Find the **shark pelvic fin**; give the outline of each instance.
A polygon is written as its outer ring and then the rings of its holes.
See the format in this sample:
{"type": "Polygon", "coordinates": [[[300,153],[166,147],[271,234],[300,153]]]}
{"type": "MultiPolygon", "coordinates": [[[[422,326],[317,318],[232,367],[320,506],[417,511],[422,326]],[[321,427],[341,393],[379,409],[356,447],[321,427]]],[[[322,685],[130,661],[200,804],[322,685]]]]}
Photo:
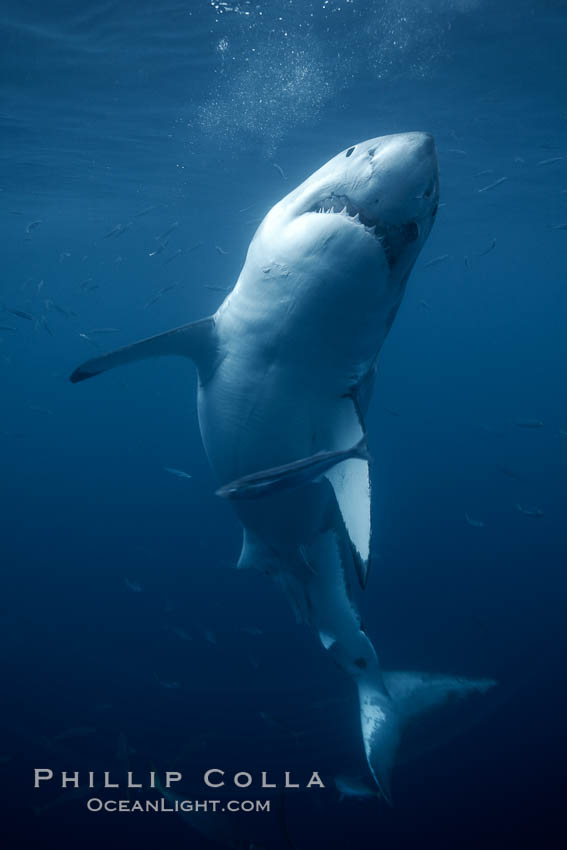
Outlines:
{"type": "Polygon", "coordinates": [[[212,316],[199,321],[181,326],[172,330],[150,337],[89,360],[74,370],[70,377],[72,383],[79,382],[113,368],[140,360],[167,355],[176,355],[188,357],[194,361],[198,369],[201,383],[205,382],[213,373],[220,359],[218,344],[215,331],[215,322],[212,316]]]}
{"type": "MultiPolygon", "coordinates": [[[[368,459],[363,461],[350,459],[340,463],[326,471],[325,475],[333,487],[351,549],[356,572],[361,587],[366,588],[370,563],[371,516],[371,493],[369,464],[368,459]]],[[[337,434],[341,447],[354,445],[363,441],[366,433],[357,404],[349,397],[344,397],[337,418],[338,427],[337,434]]]]}

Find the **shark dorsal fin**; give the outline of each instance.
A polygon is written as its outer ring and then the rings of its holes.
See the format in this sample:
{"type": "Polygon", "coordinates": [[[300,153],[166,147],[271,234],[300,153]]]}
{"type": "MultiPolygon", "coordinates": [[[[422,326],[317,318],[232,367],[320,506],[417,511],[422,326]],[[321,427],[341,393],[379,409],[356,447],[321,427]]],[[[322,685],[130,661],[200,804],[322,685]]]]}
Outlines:
{"type": "Polygon", "coordinates": [[[77,368],[70,377],[71,383],[79,382],[113,368],[148,358],[167,355],[176,355],[188,357],[194,361],[198,369],[201,383],[207,382],[218,364],[220,356],[214,317],[208,317],[203,319],[136,342],[87,361],[77,368]]]}

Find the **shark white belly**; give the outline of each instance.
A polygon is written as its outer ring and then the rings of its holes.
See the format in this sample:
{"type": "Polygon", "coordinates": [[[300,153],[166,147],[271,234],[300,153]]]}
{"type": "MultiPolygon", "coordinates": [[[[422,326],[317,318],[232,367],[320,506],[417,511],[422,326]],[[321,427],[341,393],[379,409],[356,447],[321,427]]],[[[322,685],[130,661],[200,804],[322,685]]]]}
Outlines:
{"type": "MultiPolygon", "coordinates": [[[[432,137],[421,132],[375,138],[341,152],[271,209],[253,237],[239,281],[214,316],[86,362],[70,376],[74,383],[112,367],[152,356],[179,354],[194,359],[199,372],[198,410],[202,441],[211,465],[221,485],[325,452],[345,452],[365,435],[364,418],[371,394],[377,358],[401,302],[408,276],[434,222],[439,196],[437,161],[432,137]]],[[[336,464],[300,487],[233,503],[245,530],[239,568],[256,567],[272,575],[288,596],[298,620],[311,624],[324,647],[358,684],[362,733],[368,765],[383,797],[390,798],[389,776],[402,728],[408,719],[457,695],[486,689],[490,683],[414,674],[383,674],[374,647],[362,627],[348,587],[353,574],[365,587],[370,559],[371,512],[369,462],[355,457],[336,464]],[[396,681],[395,694],[387,682],[396,681]]]]}

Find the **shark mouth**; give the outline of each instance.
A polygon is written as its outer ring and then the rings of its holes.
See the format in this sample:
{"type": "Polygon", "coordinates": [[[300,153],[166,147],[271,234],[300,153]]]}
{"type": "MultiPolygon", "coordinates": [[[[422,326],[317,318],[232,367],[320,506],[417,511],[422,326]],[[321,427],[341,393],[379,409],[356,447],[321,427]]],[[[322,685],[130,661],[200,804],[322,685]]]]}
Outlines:
{"type": "Polygon", "coordinates": [[[322,214],[337,214],[345,216],[354,223],[364,228],[365,232],[380,242],[390,268],[393,268],[406,245],[417,240],[421,234],[417,222],[411,221],[400,226],[394,225],[387,226],[378,220],[371,219],[362,209],[358,207],[346,196],[334,194],[318,202],[307,211],[322,214]]]}

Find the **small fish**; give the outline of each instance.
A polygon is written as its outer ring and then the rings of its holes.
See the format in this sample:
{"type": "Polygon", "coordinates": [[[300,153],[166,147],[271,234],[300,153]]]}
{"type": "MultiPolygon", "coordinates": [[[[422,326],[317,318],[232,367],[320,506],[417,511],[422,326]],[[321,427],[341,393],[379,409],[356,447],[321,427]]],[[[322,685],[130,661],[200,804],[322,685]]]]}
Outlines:
{"type": "Polygon", "coordinates": [[[496,464],[496,468],[501,472],[507,477],[513,480],[519,481],[523,480],[521,476],[512,469],[502,464],[496,464]]]}
{"type": "Polygon", "coordinates": [[[535,166],[543,166],[553,164],[564,160],[567,158],[564,156],[557,156],[551,158],[545,159],[537,162],[535,166]]]}
{"type": "Polygon", "coordinates": [[[562,436],[567,437],[567,430],[563,429],[559,429],[559,434],[562,436]]]}
{"type": "Polygon", "coordinates": [[[178,281],[162,288],[144,305],[144,309],[146,309],[150,306],[158,301],[163,295],[172,290],[178,286],[178,281]]]}
{"type": "Polygon", "coordinates": [[[144,304],[144,309],[146,309],[151,306],[158,301],[162,297],[163,293],[161,290],[158,293],[150,299],[144,304]]]}
{"type": "Polygon", "coordinates": [[[422,299],[419,303],[418,306],[420,310],[425,311],[427,311],[431,310],[430,305],[427,301],[422,299]]]}
{"type": "Polygon", "coordinates": [[[52,330],[47,321],[44,315],[41,315],[38,320],[39,324],[50,336],[54,335],[52,330]]]}
{"type": "Polygon", "coordinates": [[[213,645],[217,645],[217,641],[216,637],[212,631],[208,629],[207,628],[204,632],[205,639],[210,643],[213,645]]]}
{"type": "Polygon", "coordinates": [[[41,291],[44,285],[44,281],[43,279],[39,281],[37,285],[37,293],[39,294],[41,291]]]}
{"type": "Polygon", "coordinates": [[[480,252],[477,252],[476,256],[481,257],[486,255],[492,251],[495,248],[496,244],[496,239],[493,239],[487,248],[480,252]]]}
{"type": "Polygon", "coordinates": [[[89,737],[95,734],[97,730],[95,728],[88,726],[79,726],[77,727],[72,727],[56,735],[53,739],[54,742],[59,742],[75,738],[84,737],[89,737]]]}
{"type": "Polygon", "coordinates": [[[251,636],[258,637],[263,634],[262,630],[257,627],[252,626],[248,627],[241,627],[241,631],[251,636]]]}
{"type": "Polygon", "coordinates": [[[98,344],[95,340],[93,340],[85,333],[79,333],[79,336],[83,339],[88,342],[94,347],[98,350],[100,350],[100,348],[98,344]]]}
{"type": "Polygon", "coordinates": [[[126,225],[120,223],[105,234],[103,238],[109,238],[120,235],[126,228],[126,225]]]}
{"type": "Polygon", "coordinates": [[[505,175],[492,183],[477,190],[480,194],[491,190],[495,188],[500,185],[508,179],[505,175]]]}
{"type": "Polygon", "coordinates": [[[451,148],[453,149],[448,149],[448,153],[451,153],[463,156],[467,156],[467,152],[461,149],[457,149],[451,148]]]}
{"type": "Polygon", "coordinates": [[[148,256],[151,257],[156,256],[160,254],[164,251],[167,246],[169,239],[165,242],[160,244],[158,248],[150,252],[149,252],[148,256]]]}
{"type": "Polygon", "coordinates": [[[551,229],[560,231],[559,230],[563,231],[567,230],[567,222],[557,225],[554,225],[551,229]]]}
{"type": "Polygon", "coordinates": [[[475,173],[474,176],[475,177],[487,176],[493,173],[493,169],[486,169],[475,173]]]}
{"type": "Polygon", "coordinates": [[[228,252],[218,245],[215,245],[215,248],[217,252],[221,255],[226,255],[229,253],[228,252]]]}
{"type": "Polygon", "coordinates": [[[177,249],[170,257],[165,260],[163,266],[168,265],[175,259],[183,254],[183,250],[181,249],[177,249]]]}
{"type": "Polygon", "coordinates": [[[132,227],[133,223],[131,220],[130,222],[128,222],[120,228],[119,232],[115,234],[117,237],[121,235],[127,231],[132,227]]]}
{"type": "Polygon", "coordinates": [[[25,229],[25,233],[28,235],[39,226],[42,222],[42,220],[36,220],[31,222],[27,225],[25,229]]]}
{"type": "Polygon", "coordinates": [[[166,689],[179,689],[181,686],[180,682],[168,680],[170,681],[160,679],[154,671],[154,676],[156,680],[160,686],[166,689]]]}
{"type": "Polygon", "coordinates": [[[174,468],[163,467],[165,471],[174,476],[181,479],[191,479],[192,477],[191,475],[181,470],[174,468]]]}
{"type": "Polygon", "coordinates": [[[334,780],[336,789],[339,791],[340,796],[339,800],[341,801],[346,798],[351,798],[360,800],[379,799],[381,795],[378,789],[370,787],[357,778],[353,778],[338,776],[334,780]]]}
{"type": "Polygon", "coordinates": [[[423,267],[425,269],[431,267],[440,263],[448,259],[450,254],[442,254],[432,259],[426,263],[423,267]]]}
{"type": "Polygon", "coordinates": [[[223,498],[236,499],[252,499],[303,486],[321,477],[325,472],[343,461],[353,458],[370,461],[365,434],[360,441],[348,450],[322,451],[303,459],[248,475],[227,484],[217,490],[215,494],[223,498]]]}
{"type": "Polygon", "coordinates": [[[129,756],[136,753],[136,749],[129,744],[127,737],[123,731],[120,731],[118,735],[117,750],[116,748],[115,758],[124,766],[129,767],[129,756]]]}
{"type": "Polygon", "coordinates": [[[384,404],[383,408],[385,412],[392,416],[396,417],[400,416],[400,415],[399,411],[385,405],[384,404]]]}
{"type": "Polygon", "coordinates": [[[39,413],[43,415],[48,415],[53,417],[54,413],[52,410],[32,405],[28,405],[28,409],[33,412],[39,413]]]}
{"type": "Polygon", "coordinates": [[[92,796],[103,786],[99,783],[90,788],[88,785],[80,785],[77,787],[65,788],[61,794],[43,805],[32,806],[32,810],[36,816],[40,816],[54,808],[70,803],[76,802],[92,796]]]}
{"type": "Polygon", "coordinates": [[[287,180],[287,178],[282,168],[276,163],[272,163],[273,167],[278,171],[283,180],[287,180]]]}
{"type": "Polygon", "coordinates": [[[544,516],[544,510],[538,507],[532,507],[519,504],[516,504],[516,509],[521,513],[527,516],[534,517],[538,518],[544,516]]]}
{"type": "Polygon", "coordinates": [[[17,332],[16,329],[9,326],[0,326],[0,331],[9,332],[17,332]]]}
{"type": "Polygon", "coordinates": [[[59,254],[59,263],[62,263],[67,259],[71,257],[71,253],[67,251],[64,251],[59,254]]]}
{"type": "Polygon", "coordinates": [[[134,580],[131,580],[127,578],[124,578],[124,582],[127,588],[133,592],[138,593],[142,593],[143,589],[140,583],[134,580]]]}
{"type": "Polygon", "coordinates": [[[79,286],[81,290],[85,291],[93,281],[93,277],[89,277],[81,282],[79,286]]]}
{"type": "Polygon", "coordinates": [[[213,291],[223,292],[227,292],[230,291],[228,287],[224,287],[216,285],[204,284],[203,288],[213,291]]]}
{"type": "Polygon", "coordinates": [[[101,328],[95,328],[88,331],[89,334],[107,334],[119,332],[119,329],[110,327],[105,327],[101,328]]]}
{"type": "Polygon", "coordinates": [[[180,627],[172,625],[174,626],[168,626],[167,629],[168,631],[181,640],[187,641],[191,641],[192,637],[190,634],[180,627]]]}
{"type": "Polygon", "coordinates": [[[62,315],[67,318],[73,317],[77,318],[77,313],[69,309],[65,308],[61,306],[51,299],[47,299],[45,302],[47,310],[54,310],[58,312],[62,315]]]}
{"type": "Polygon", "coordinates": [[[266,712],[260,710],[259,715],[267,728],[277,733],[297,738],[306,733],[301,733],[289,727],[284,723],[283,723],[266,712]]]}
{"type": "Polygon", "coordinates": [[[255,205],[256,207],[257,202],[255,202],[243,208],[238,211],[239,213],[243,213],[247,212],[253,208],[255,205]]]}
{"type": "Polygon", "coordinates": [[[169,228],[160,235],[156,237],[156,241],[160,242],[164,242],[167,238],[169,236],[179,227],[179,221],[175,221],[169,228]]]}
{"type": "Polygon", "coordinates": [[[151,205],[134,214],[134,218],[142,217],[148,214],[154,210],[158,208],[159,205],[151,205]]]}
{"type": "Polygon", "coordinates": [[[480,528],[485,527],[484,521],[472,518],[469,514],[465,512],[465,517],[466,521],[471,527],[480,528]]]}
{"type": "Polygon", "coordinates": [[[33,321],[34,316],[27,312],[22,310],[5,307],[5,311],[16,317],[27,320],[33,321]]]}
{"type": "Polygon", "coordinates": [[[539,428],[544,427],[544,422],[540,420],[534,419],[524,419],[522,420],[516,420],[514,424],[519,428],[530,429],[535,429],[539,428]]]}

